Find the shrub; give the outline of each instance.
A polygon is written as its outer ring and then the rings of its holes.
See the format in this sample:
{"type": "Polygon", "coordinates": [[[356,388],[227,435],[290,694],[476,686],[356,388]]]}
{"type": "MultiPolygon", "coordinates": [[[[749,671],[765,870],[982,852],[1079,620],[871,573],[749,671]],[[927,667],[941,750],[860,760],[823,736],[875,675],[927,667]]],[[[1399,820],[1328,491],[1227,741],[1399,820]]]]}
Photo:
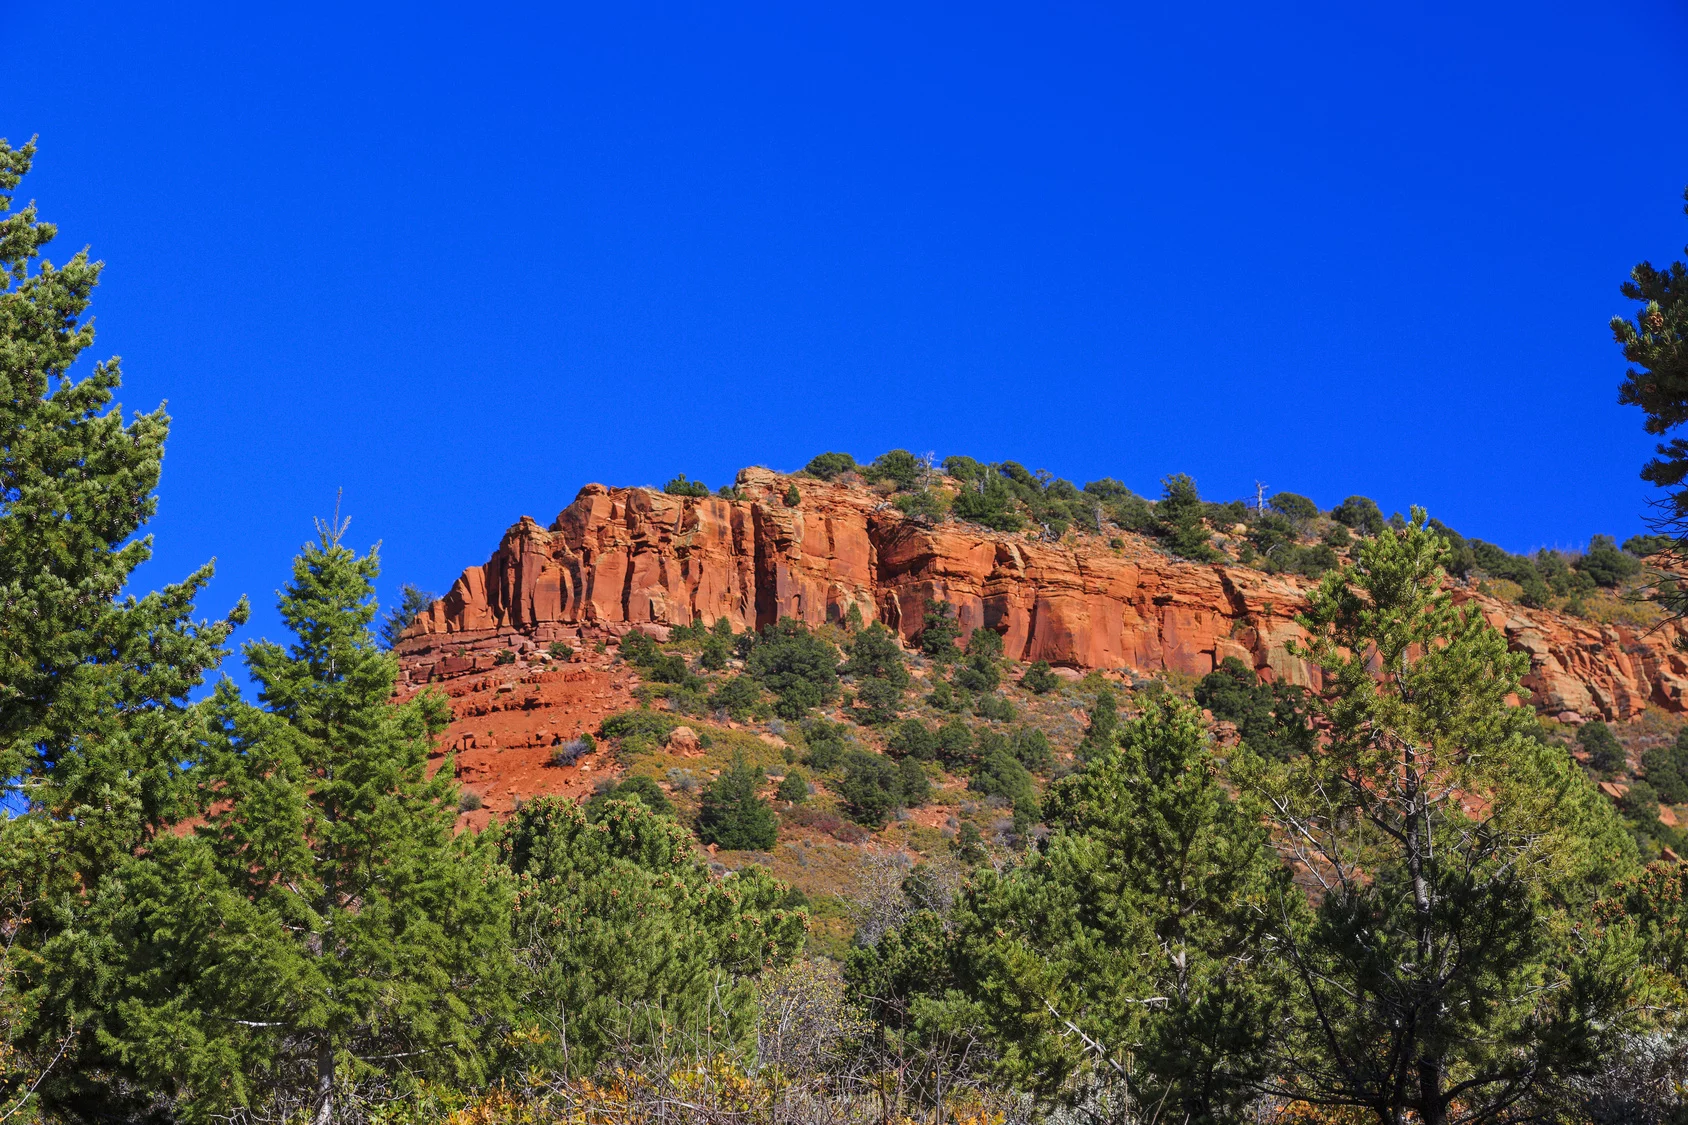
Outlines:
{"type": "Polygon", "coordinates": [[[1325,545],[1337,549],[1346,548],[1351,544],[1353,537],[1349,527],[1339,523],[1333,523],[1324,533],[1321,540],[1325,545]]]}
{"type": "Polygon", "coordinates": [[[905,757],[900,764],[880,755],[853,749],[845,756],[844,775],[839,787],[852,818],[863,824],[882,825],[894,809],[912,807],[924,802],[929,794],[929,782],[917,759],[905,757]]]}
{"type": "Polygon", "coordinates": [[[1609,775],[1627,767],[1627,756],[1620,743],[1607,725],[1599,720],[1583,724],[1576,734],[1576,742],[1588,755],[1588,765],[1599,774],[1609,775]]]}
{"type": "Polygon", "coordinates": [[[886,740],[887,748],[895,754],[929,761],[938,755],[938,741],[932,730],[919,720],[910,718],[900,722],[886,740]]]}
{"type": "Polygon", "coordinates": [[[1015,494],[999,473],[985,470],[983,475],[969,482],[952,501],[949,511],[957,518],[999,531],[1010,532],[1018,530],[1023,526],[1023,520],[1015,508],[1015,494]]]}
{"type": "Polygon", "coordinates": [[[595,744],[589,733],[567,741],[555,746],[550,757],[551,765],[559,767],[571,766],[581,758],[594,750],[595,744]]]}
{"type": "Polygon", "coordinates": [[[948,507],[941,496],[929,489],[923,488],[917,491],[898,496],[893,503],[905,516],[928,523],[940,522],[948,512],[948,507]]]}
{"type": "Polygon", "coordinates": [[[702,498],[710,495],[710,491],[707,485],[699,481],[688,481],[683,472],[667,482],[664,486],[663,491],[668,494],[677,496],[702,498]]]}
{"type": "Polygon", "coordinates": [[[747,658],[747,671],[776,696],[775,712],[785,718],[800,719],[812,708],[836,698],[838,687],[838,654],[832,645],[814,634],[801,622],[788,618],[783,618],[763,629],[747,658]]]}
{"type": "Polygon", "coordinates": [[[871,482],[886,480],[893,481],[899,490],[912,490],[920,479],[923,466],[916,456],[907,450],[897,449],[881,455],[862,471],[863,477],[871,482]]]}
{"type": "Polygon", "coordinates": [[[718,671],[725,668],[733,650],[730,637],[723,637],[711,632],[704,637],[700,648],[699,665],[707,670],[718,671]]]}
{"type": "Polygon", "coordinates": [[[851,640],[847,649],[847,660],[839,669],[840,673],[861,678],[877,678],[886,680],[900,687],[908,684],[909,676],[901,647],[892,631],[878,622],[857,632],[851,640]]]}
{"type": "Polygon", "coordinates": [[[635,802],[657,815],[670,817],[674,815],[674,808],[671,801],[655,780],[645,776],[633,775],[612,783],[589,799],[586,805],[586,812],[589,820],[596,822],[603,818],[611,801],[635,802]]]}
{"type": "Polygon", "coordinates": [[[762,691],[750,676],[735,675],[721,682],[708,696],[708,706],[713,710],[724,711],[734,719],[741,721],[750,715],[762,701],[762,691]]]}
{"type": "Polygon", "coordinates": [[[843,473],[857,471],[856,461],[849,453],[827,452],[814,457],[805,468],[806,473],[821,480],[830,481],[843,473]]]}
{"type": "Polygon", "coordinates": [[[801,501],[801,494],[796,484],[792,483],[788,487],[783,499],[784,503],[786,507],[796,507],[800,505],[801,501]]]}
{"type": "Polygon", "coordinates": [[[1013,732],[1010,740],[1009,749],[1017,760],[1030,770],[1045,770],[1054,764],[1054,750],[1046,736],[1041,730],[1031,727],[1021,727],[1013,732]]]}
{"type": "Polygon", "coordinates": [[[821,718],[804,722],[800,728],[807,750],[805,761],[812,769],[825,772],[835,767],[842,758],[850,743],[847,729],[843,724],[830,722],[821,718]]]}
{"type": "Polygon", "coordinates": [[[919,760],[911,756],[899,761],[897,765],[903,808],[915,808],[924,804],[929,797],[931,788],[929,779],[919,760]]]}
{"type": "Polygon", "coordinates": [[[1616,587],[1626,580],[1640,574],[1641,564],[1636,558],[1619,550],[1612,536],[1594,535],[1586,553],[1575,562],[1576,569],[1587,575],[1598,586],[1608,588],[1616,587]]]}
{"type": "Polygon", "coordinates": [[[859,723],[869,726],[881,726],[895,721],[903,698],[903,690],[893,682],[883,679],[867,679],[858,685],[856,694],[859,706],[853,709],[853,716],[859,723]]]}
{"type": "Polygon", "coordinates": [[[1211,711],[1214,718],[1234,723],[1243,742],[1254,752],[1264,757],[1280,761],[1309,752],[1314,745],[1314,732],[1309,722],[1305,692],[1293,685],[1261,683],[1255,671],[1236,657],[1227,657],[1198,683],[1194,693],[1197,704],[1211,711]]]}
{"type": "Polygon", "coordinates": [[[1672,536],[1659,534],[1643,534],[1630,537],[1622,544],[1622,550],[1638,558],[1645,558],[1668,549],[1677,541],[1672,536]]]}
{"type": "Polygon", "coordinates": [[[938,680],[926,697],[926,702],[936,709],[956,713],[965,709],[966,699],[964,695],[956,690],[948,681],[938,680]]]}
{"type": "Polygon", "coordinates": [[[1306,522],[1318,518],[1320,511],[1316,503],[1307,497],[1287,492],[1278,492],[1271,498],[1270,505],[1275,511],[1294,521],[1306,522]]]}
{"type": "Polygon", "coordinates": [[[955,644],[961,632],[955,620],[952,607],[946,603],[933,599],[927,599],[919,641],[922,651],[939,663],[947,663],[959,658],[962,654],[955,644]]]}
{"type": "Polygon", "coordinates": [[[975,823],[968,821],[962,823],[951,845],[952,851],[958,861],[969,866],[981,863],[988,857],[982,833],[975,823]]]}
{"type": "Polygon", "coordinates": [[[1657,791],[1664,802],[1671,804],[1688,803],[1688,729],[1684,729],[1673,744],[1648,749],[1642,756],[1642,765],[1647,780],[1657,791]]]}
{"type": "Polygon", "coordinates": [[[1331,511],[1331,518],[1367,538],[1378,535],[1386,525],[1378,504],[1367,497],[1355,495],[1349,497],[1331,511]]]}
{"type": "Polygon", "coordinates": [[[1163,496],[1155,510],[1158,537],[1172,553],[1194,561],[1211,561],[1218,557],[1210,543],[1211,536],[1203,521],[1204,510],[1194,479],[1186,474],[1176,474],[1163,480],[1163,496]]]}
{"type": "Polygon", "coordinates": [[[412,584],[406,583],[401,586],[399,603],[390,610],[380,629],[380,642],[383,648],[392,649],[400,639],[404,631],[437,599],[435,594],[421,589],[412,584]]]}
{"type": "Polygon", "coordinates": [[[723,499],[731,501],[742,501],[746,499],[745,494],[735,485],[722,485],[716,491],[716,496],[723,499]]]}
{"type": "Polygon", "coordinates": [[[705,790],[699,803],[698,832],[702,842],[730,850],[765,850],[773,846],[777,837],[777,821],[771,808],[756,793],[766,776],[740,756],[705,790]]]}
{"type": "Polygon", "coordinates": [[[684,684],[690,672],[685,659],[680,654],[659,654],[646,665],[646,677],[658,683],[684,684]]]}
{"type": "Polygon", "coordinates": [[[995,662],[988,659],[973,656],[967,658],[966,663],[956,671],[954,679],[957,686],[971,692],[982,693],[994,692],[1000,682],[1000,672],[995,662]]]}
{"type": "Polygon", "coordinates": [[[1059,687],[1061,680],[1054,673],[1047,661],[1040,660],[1033,663],[1022,676],[1020,682],[1021,686],[1036,694],[1045,694],[1059,687]]]}
{"type": "Polygon", "coordinates": [[[1659,820],[1659,793],[1646,781],[1640,780],[1632,783],[1624,794],[1618,800],[1618,806],[1625,816],[1640,823],[1645,829],[1659,820]]]}
{"type": "Polygon", "coordinates": [[[990,721],[1003,722],[1011,721],[1016,717],[1017,711],[1009,700],[998,695],[991,694],[981,697],[974,706],[975,714],[979,717],[990,721]]]}
{"type": "Polygon", "coordinates": [[[566,661],[573,657],[575,651],[573,647],[562,641],[553,641],[548,648],[548,654],[554,659],[560,661],[566,661]]]}
{"type": "Polygon", "coordinates": [[[969,788],[988,797],[997,797],[1011,802],[1015,812],[1016,830],[1023,832],[1026,826],[1036,821],[1041,815],[1034,782],[1029,772],[1005,746],[998,745],[982,756],[969,783],[969,788]]]}
{"type": "Polygon", "coordinates": [[[937,752],[940,758],[947,763],[957,763],[969,760],[974,756],[975,746],[973,737],[969,729],[961,719],[957,718],[945,723],[939,727],[935,737],[937,752]]]}
{"type": "Polygon", "coordinates": [[[500,649],[495,656],[495,664],[501,666],[514,664],[517,658],[515,653],[509,649],[500,649]]]}
{"type": "Polygon", "coordinates": [[[807,801],[809,794],[809,785],[806,779],[798,773],[794,771],[788,773],[782,780],[776,792],[777,798],[782,801],[794,804],[800,804],[807,801]]]}
{"type": "Polygon", "coordinates": [[[473,790],[463,789],[459,795],[458,807],[460,811],[466,812],[480,810],[483,806],[483,797],[473,790]]]}
{"type": "Polygon", "coordinates": [[[658,711],[642,708],[637,710],[622,712],[607,718],[599,725],[599,736],[619,740],[623,748],[635,752],[656,747],[664,740],[677,724],[672,718],[658,711]]]}
{"type": "Polygon", "coordinates": [[[653,637],[635,628],[620,639],[618,651],[623,660],[637,666],[645,666],[654,662],[661,654],[660,649],[653,637]]]}

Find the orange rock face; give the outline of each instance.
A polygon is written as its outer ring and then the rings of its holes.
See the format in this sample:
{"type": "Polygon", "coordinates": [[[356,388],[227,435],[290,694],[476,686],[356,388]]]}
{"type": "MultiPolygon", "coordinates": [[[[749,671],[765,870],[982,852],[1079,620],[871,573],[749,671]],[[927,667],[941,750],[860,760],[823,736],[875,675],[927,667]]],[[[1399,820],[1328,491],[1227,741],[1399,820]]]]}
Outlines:
{"type": "MultiPolygon", "coordinates": [[[[1305,604],[1307,581],[1228,564],[1199,564],[1172,558],[1144,539],[1126,535],[1122,549],[1085,535],[1050,544],[1031,533],[1006,534],[954,522],[931,526],[906,518],[874,491],[750,469],[739,474],[742,500],[677,497],[646,489],[585,488],[547,529],[523,516],[485,565],[470,568],[410,629],[398,648],[411,684],[487,671],[499,650],[529,651],[554,641],[616,637],[636,627],[663,636],[671,626],[725,618],[739,631],[791,616],[813,624],[844,620],[854,606],[865,622],[881,621],[911,640],[919,631],[928,598],[952,604],[964,632],[983,627],[1002,633],[1009,658],[1080,669],[1164,670],[1198,677],[1234,655],[1270,678],[1317,687],[1318,671],[1290,655],[1285,644],[1301,635],[1293,619],[1305,604]],[[783,503],[792,483],[801,494],[797,506],[783,503]]],[[[1476,603],[1516,650],[1530,653],[1529,688],[1539,709],[1570,719],[1625,719],[1649,706],[1688,709],[1688,662],[1673,644],[1681,632],[1674,624],[1650,634],[1526,609],[1460,589],[1455,597],[1476,603]]]]}

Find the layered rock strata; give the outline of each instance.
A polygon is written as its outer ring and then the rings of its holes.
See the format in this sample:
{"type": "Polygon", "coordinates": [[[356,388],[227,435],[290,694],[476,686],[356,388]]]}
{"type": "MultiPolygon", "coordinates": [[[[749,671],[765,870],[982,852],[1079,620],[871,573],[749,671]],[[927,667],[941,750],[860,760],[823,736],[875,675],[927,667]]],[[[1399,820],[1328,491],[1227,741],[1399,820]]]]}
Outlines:
{"type": "MultiPolygon", "coordinates": [[[[1144,538],[1075,536],[1049,543],[1036,533],[999,533],[952,521],[934,526],[906,517],[875,490],[749,469],[739,475],[740,499],[676,497],[648,489],[587,486],[547,529],[526,516],[508,530],[489,562],[467,570],[414,624],[397,647],[412,685],[487,670],[500,650],[528,651],[558,640],[613,638],[637,627],[663,636],[669,627],[725,618],[739,631],[789,616],[814,624],[847,619],[853,607],[865,622],[881,621],[910,640],[920,631],[928,598],[952,605],[964,632],[983,627],[1002,633],[1009,658],[1074,668],[1201,676],[1232,655],[1271,678],[1317,687],[1318,670],[1291,655],[1285,644],[1302,636],[1293,619],[1306,603],[1307,581],[1231,564],[1199,564],[1169,557],[1144,538]],[[794,484],[799,502],[785,503],[794,484]]],[[[1675,644],[1682,631],[1674,624],[1649,632],[1521,608],[1460,586],[1454,596],[1476,603],[1516,650],[1530,654],[1528,685],[1537,708],[1570,721],[1628,718],[1649,706],[1688,709],[1688,660],[1675,644]]]]}

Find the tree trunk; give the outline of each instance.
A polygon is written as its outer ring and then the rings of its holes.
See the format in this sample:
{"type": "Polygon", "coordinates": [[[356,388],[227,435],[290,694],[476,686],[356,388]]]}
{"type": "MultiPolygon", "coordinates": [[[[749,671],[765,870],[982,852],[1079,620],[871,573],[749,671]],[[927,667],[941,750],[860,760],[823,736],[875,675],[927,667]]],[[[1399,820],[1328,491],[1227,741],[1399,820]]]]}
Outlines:
{"type": "Polygon", "coordinates": [[[312,1125],[334,1125],[334,1053],[331,1040],[325,1035],[319,1041],[317,1051],[317,1081],[312,1125]]]}

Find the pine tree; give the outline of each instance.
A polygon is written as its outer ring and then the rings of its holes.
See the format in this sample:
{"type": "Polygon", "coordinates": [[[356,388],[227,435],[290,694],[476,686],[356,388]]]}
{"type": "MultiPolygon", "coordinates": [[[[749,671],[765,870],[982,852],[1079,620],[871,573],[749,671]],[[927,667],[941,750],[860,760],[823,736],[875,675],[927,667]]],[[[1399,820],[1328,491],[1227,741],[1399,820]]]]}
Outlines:
{"type": "Polygon", "coordinates": [[[139,598],[118,596],[152,550],[142,530],[152,514],[169,419],[162,408],[125,419],[112,400],[122,378],[117,359],[97,363],[79,379],[71,370],[95,339],[91,321],[83,319],[103,267],[81,251],[59,266],[41,256],[57,229],[39,218],[34,203],[13,210],[13,198],[36,153],[33,141],[16,149],[0,139],[0,803],[17,815],[0,823],[0,1115],[13,1110],[55,1059],[59,1064],[40,1091],[50,1097],[88,1091],[110,1061],[87,1029],[101,969],[87,925],[87,905],[113,869],[188,808],[178,765],[190,755],[200,719],[186,697],[223,658],[227,637],[246,616],[244,601],[223,622],[195,622],[193,602],[213,574],[209,563],[178,583],[139,598]]]}
{"type": "Polygon", "coordinates": [[[173,1094],[182,1119],[205,1122],[242,1110],[327,1124],[344,1118],[358,1097],[390,1094],[411,1075],[474,1079],[483,1073],[476,1028],[501,1014],[510,929],[507,887],[495,876],[493,850],[471,834],[453,839],[457,795],[449,762],[428,779],[427,755],[450,715],[441,697],[428,693],[395,705],[396,664],[371,635],[376,554],[360,557],[340,543],[344,525],[324,524],[320,542],[304,547],[278,606],[295,643],[252,642],[244,651],[262,706],[248,705],[225,679],[212,702],[216,721],[192,771],[206,820],[187,838],[165,835],[131,862],[100,903],[112,940],[114,998],[100,1035],[140,1082],[173,1094]]]}
{"type": "Polygon", "coordinates": [[[1474,607],[1457,608],[1442,587],[1445,543],[1416,508],[1407,526],[1358,543],[1354,565],[1326,578],[1300,621],[1313,640],[1301,654],[1324,670],[1324,693],[1312,699],[1327,744],[1278,767],[1253,759],[1238,774],[1268,801],[1275,839],[1316,888],[1319,908],[1303,926],[1301,890],[1283,897],[1276,941],[1293,968],[1296,1026],[1281,1041],[1286,1092],[1318,1104],[1362,1107],[1389,1124],[1552,1120],[1558,1095],[1589,1072],[1630,1023],[1635,945],[1624,928],[1585,926],[1593,902],[1634,863],[1634,845],[1564,748],[1535,739],[1532,709],[1508,705],[1528,664],[1474,607]]]}
{"type": "Polygon", "coordinates": [[[1216,773],[1209,742],[1198,715],[1186,703],[1150,701],[1142,717],[1122,726],[1117,745],[1100,746],[1082,772],[1054,786],[1045,803],[1051,834],[1026,865],[1004,877],[983,874],[959,913],[956,972],[994,1034],[1007,1074],[1041,1093],[1085,1101],[1108,1120],[1131,1120],[1131,1106],[1150,1109],[1159,1121],[1234,1122],[1261,1081],[1276,1010],[1265,938],[1266,905],[1281,893],[1287,875],[1269,846],[1253,801],[1231,801],[1216,773]]]}

